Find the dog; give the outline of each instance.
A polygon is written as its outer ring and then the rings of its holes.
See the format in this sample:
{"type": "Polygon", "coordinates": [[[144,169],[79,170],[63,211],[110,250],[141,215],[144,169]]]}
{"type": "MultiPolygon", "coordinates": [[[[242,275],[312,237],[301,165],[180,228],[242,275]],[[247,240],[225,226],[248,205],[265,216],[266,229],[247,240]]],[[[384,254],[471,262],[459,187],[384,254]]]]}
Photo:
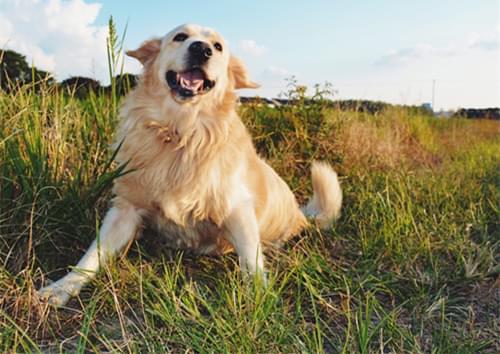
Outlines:
{"type": "Polygon", "coordinates": [[[339,216],[342,200],[341,188],[335,171],[326,163],[314,162],[311,169],[313,196],[307,205],[301,208],[287,185],[265,161],[258,156],[249,133],[236,112],[237,100],[235,90],[258,88],[257,84],[250,80],[246,68],[240,60],[231,55],[223,38],[214,30],[196,25],[181,25],[162,37],[145,41],[138,49],[126,52],[128,56],[139,60],[143,67],[138,85],[126,97],[120,111],[121,118],[114,147],[117,151],[116,159],[120,163],[126,163],[130,172],[114,180],[112,206],[104,218],[99,235],[73,270],[59,280],[41,289],[39,293],[43,299],[56,306],[63,305],[94,277],[101,264],[120,251],[131,242],[145,224],[154,226],[167,238],[169,246],[176,249],[187,249],[199,254],[217,255],[233,251],[237,253],[241,270],[246,274],[260,275],[265,279],[263,247],[278,246],[308,226],[308,217],[313,217],[320,227],[327,227],[339,216]]]}

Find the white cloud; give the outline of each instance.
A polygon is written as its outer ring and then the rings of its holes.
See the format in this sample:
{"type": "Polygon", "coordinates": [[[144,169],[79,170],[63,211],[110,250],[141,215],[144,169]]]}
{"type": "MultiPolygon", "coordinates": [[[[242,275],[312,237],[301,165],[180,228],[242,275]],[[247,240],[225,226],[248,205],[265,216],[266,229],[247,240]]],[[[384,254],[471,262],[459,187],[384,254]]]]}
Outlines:
{"type": "Polygon", "coordinates": [[[271,78],[276,79],[281,79],[286,78],[291,76],[291,74],[287,69],[280,67],[270,66],[265,69],[263,73],[263,77],[271,78]]]}
{"type": "Polygon", "coordinates": [[[256,90],[244,90],[239,94],[250,96],[258,95],[258,96],[271,98],[272,97],[277,97],[283,92],[287,92],[287,87],[289,83],[287,80],[293,76],[293,73],[286,69],[282,67],[274,66],[268,66],[259,70],[260,73],[255,76],[255,81],[262,86],[256,90]]]}
{"type": "Polygon", "coordinates": [[[419,43],[413,47],[401,48],[396,50],[392,50],[378,60],[377,60],[376,64],[381,65],[385,65],[404,64],[420,59],[434,56],[440,57],[453,56],[458,54],[459,50],[453,46],[443,47],[436,47],[426,43],[419,43]]]}
{"type": "Polygon", "coordinates": [[[263,46],[257,44],[255,40],[241,40],[239,44],[240,49],[245,53],[254,56],[260,56],[264,54],[267,50],[267,48],[263,46]]]}
{"type": "Polygon", "coordinates": [[[463,55],[468,51],[479,50],[493,51],[500,50],[500,25],[492,31],[484,33],[473,33],[469,34],[467,39],[458,43],[452,43],[446,46],[439,47],[426,43],[419,43],[412,47],[408,47],[392,50],[378,59],[374,64],[381,65],[398,65],[411,63],[420,60],[435,57],[447,57],[463,55]]]}
{"type": "Polygon", "coordinates": [[[494,31],[485,33],[474,33],[469,35],[468,46],[469,48],[486,50],[490,51],[491,50],[500,50],[500,24],[494,31]]]}
{"type": "MultiPolygon", "coordinates": [[[[100,3],[87,3],[83,0],[50,0],[46,1],[32,0],[4,0],[0,5],[0,48],[6,48],[14,50],[26,55],[28,62],[33,64],[39,68],[54,73],[59,81],[70,76],[82,75],[97,78],[106,84],[108,72],[107,66],[106,45],[107,27],[95,25],[95,21],[102,7],[100,3]]],[[[134,66],[127,63],[125,69],[137,72],[139,66],[134,66]]]]}

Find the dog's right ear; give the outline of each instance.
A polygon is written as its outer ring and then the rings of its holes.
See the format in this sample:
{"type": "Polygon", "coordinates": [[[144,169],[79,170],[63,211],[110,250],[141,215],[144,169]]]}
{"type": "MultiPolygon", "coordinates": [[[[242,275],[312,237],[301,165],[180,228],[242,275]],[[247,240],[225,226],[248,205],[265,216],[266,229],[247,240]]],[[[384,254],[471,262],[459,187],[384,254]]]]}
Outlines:
{"type": "Polygon", "coordinates": [[[161,40],[157,38],[153,38],[155,39],[148,40],[142,43],[142,44],[138,49],[126,51],[126,54],[131,57],[135,58],[141,62],[144,67],[150,62],[155,59],[159,52],[161,47],[161,40]]]}
{"type": "Polygon", "coordinates": [[[256,83],[250,80],[248,73],[246,68],[241,60],[231,55],[229,63],[229,73],[230,79],[233,83],[235,89],[253,89],[261,87],[256,83]]]}

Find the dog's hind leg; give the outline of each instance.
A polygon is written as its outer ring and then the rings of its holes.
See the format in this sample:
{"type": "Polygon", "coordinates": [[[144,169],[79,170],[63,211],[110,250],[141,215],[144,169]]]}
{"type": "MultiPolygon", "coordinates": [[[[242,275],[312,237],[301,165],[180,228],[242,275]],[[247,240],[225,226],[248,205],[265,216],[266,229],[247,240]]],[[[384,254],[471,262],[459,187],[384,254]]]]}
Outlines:
{"type": "Polygon", "coordinates": [[[62,306],[68,301],[70,297],[78,295],[82,287],[94,277],[101,264],[121,250],[133,239],[141,223],[141,217],[137,209],[129,205],[119,205],[111,208],[106,215],[99,233],[99,237],[95,240],[82,258],[70,273],[59,280],[39,290],[39,295],[43,298],[47,299],[50,304],[57,306],[62,306]]]}
{"type": "Polygon", "coordinates": [[[265,283],[264,263],[262,247],[260,240],[258,224],[253,205],[251,202],[246,203],[242,203],[233,209],[226,221],[225,225],[229,233],[228,238],[233,245],[239,257],[240,265],[242,271],[261,276],[265,283]]]}

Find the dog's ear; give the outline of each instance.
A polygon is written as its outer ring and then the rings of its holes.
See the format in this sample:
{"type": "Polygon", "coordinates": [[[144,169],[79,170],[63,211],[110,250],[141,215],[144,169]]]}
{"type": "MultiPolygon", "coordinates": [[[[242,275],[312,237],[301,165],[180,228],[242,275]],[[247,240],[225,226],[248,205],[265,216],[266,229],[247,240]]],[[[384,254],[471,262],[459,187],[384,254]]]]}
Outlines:
{"type": "Polygon", "coordinates": [[[141,62],[145,66],[147,63],[152,61],[158,54],[160,50],[161,46],[161,40],[157,38],[153,38],[155,39],[148,40],[142,43],[142,44],[138,49],[126,51],[126,54],[131,57],[135,58],[141,62]]]}
{"type": "Polygon", "coordinates": [[[237,89],[251,88],[252,89],[258,88],[261,86],[256,83],[250,80],[248,76],[248,73],[242,61],[231,55],[229,63],[229,75],[232,80],[234,84],[234,88],[237,89]]]}

